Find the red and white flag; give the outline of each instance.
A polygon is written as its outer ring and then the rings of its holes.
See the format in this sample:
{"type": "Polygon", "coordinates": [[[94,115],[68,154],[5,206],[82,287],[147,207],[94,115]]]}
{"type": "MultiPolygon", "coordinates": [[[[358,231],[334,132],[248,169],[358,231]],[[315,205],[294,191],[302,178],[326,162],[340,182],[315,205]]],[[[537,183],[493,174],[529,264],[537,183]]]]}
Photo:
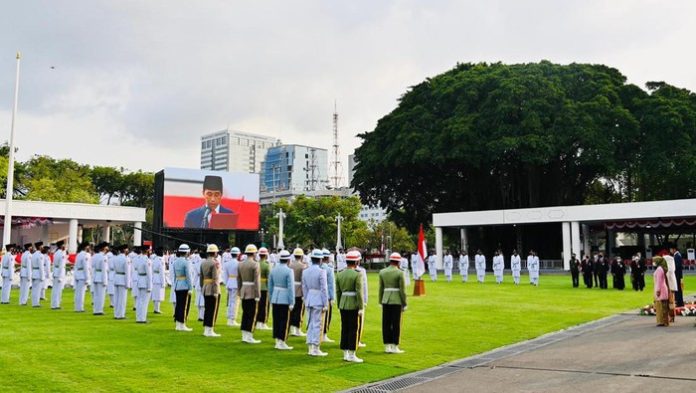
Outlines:
{"type": "Polygon", "coordinates": [[[418,280],[425,272],[425,261],[427,257],[427,246],[422,224],[420,224],[418,239],[418,266],[414,267],[414,272],[418,280]]]}

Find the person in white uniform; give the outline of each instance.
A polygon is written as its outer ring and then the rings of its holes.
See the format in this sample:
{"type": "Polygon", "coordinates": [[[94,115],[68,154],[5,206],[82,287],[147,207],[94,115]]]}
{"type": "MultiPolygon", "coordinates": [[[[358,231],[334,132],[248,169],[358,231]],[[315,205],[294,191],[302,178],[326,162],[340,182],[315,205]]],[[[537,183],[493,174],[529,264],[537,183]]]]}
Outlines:
{"type": "Polygon", "coordinates": [[[52,278],[53,280],[51,298],[51,309],[57,310],[61,308],[62,295],[64,287],[66,275],[66,271],[65,264],[67,260],[67,256],[65,252],[65,241],[60,241],[55,244],[58,248],[54,253],[52,278]]]}
{"type": "Polygon", "coordinates": [[[200,266],[203,261],[199,253],[198,249],[195,249],[191,257],[192,280],[194,287],[195,301],[195,305],[198,311],[198,321],[203,322],[204,318],[205,304],[205,298],[201,291],[200,278],[200,266]]]}
{"type": "Polygon", "coordinates": [[[44,265],[44,277],[42,285],[41,300],[46,300],[46,290],[50,287],[52,287],[52,264],[50,256],[50,247],[44,255],[43,261],[44,265]]]}
{"type": "Polygon", "coordinates": [[[2,280],[2,293],[0,297],[0,304],[9,304],[15,269],[15,261],[16,245],[12,244],[5,245],[6,251],[0,263],[0,277],[2,280]]]}
{"type": "Polygon", "coordinates": [[[447,282],[451,282],[452,278],[453,262],[453,257],[450,252],[451,251],[447,250],[443,258],[443,266],[444,272],[447,282]]]}
{"type": "Polygon", "coordinates": [[[235,327],[240,325],[236,320],[236,316],[238,304],[238,272],[239,260],[238,260],[241,250],[237,247],[233,247],[229,256],[229,257],[222,260],[224,261],[222,269],[222,279],[225,284],[227,292],[227,307],[226,311],[227,315],[227,326],[235,327]]]}
{"type": "Polygon", "coordinates": [[[48,251],[48,246],[43,246],[43,242],[38,242],[34,244],[36,249],[31,258],[31,268],[32,288],[31,295],[33,307],[40,307],[41,296],[44,290],[43,288],[43,284],[45,276],[45,266],[44,259],[48,251]]]}
{"type": "Polygon", "coordinates": [[[311,253],[311,265],[302,273],[302,282],[303,302],[306,308],[308,316],[308,324],[306,336],[306,343],[308,346],[308,354],[311,356],[327,356],[327,352],[322,352],[320,348],[322,337],[323,326],[322,322],[329,305],[327,275],[325,270],[320,267],[323,256],[322,250],[314,249],[311,253]]]}
{"type": "Polygon", "coordinates": [[[341,271],[347,268],[346,258],[346,254],[344,252],[343,248],[339,248],[338,254],[336,256],[336,263],[337,271],[341,271]]]}
{"type": "Polygon", "coordinates": [[[400,270],[402,270],[404,277],[404,285],[408,287],[409,285],[410,287],[410,279],[409,264],[408,260],[405,256],[408,254],[405,251],[401,253],[401,260],[399,266],[400,270]]]}
{"type": "Polygon", "coordinates": [[[493,269],[495,278],[497,284],[501,284],[503,282],[504,262],[504,258],[500,250],[496,250],[495,255],[493,258],[493,269]]]}
{"type": "Polygon", "coordinates": [[[130,282],[130,274],[131,270],[129,265],[127,256],[128,252],[128,245],[120,245],[112,251],[113,257],[110,263],[110,265],[113,271],[114,301],[114,318],[120,320],[125,318],[128,286],[130,282]]]}
{"type": "Polygon", "coordinates": [[[464,250],[459,254],[458,266],[462,282],[468,282],[469,258],[466,250],[464,250]]]}
{"type": "Polygon", "coordinates": [[[136,323],[147,323],[147,314],[150,296],[152,289],[152,270],[147,256],[140,254],[133,263],[134,271],[137,276],[135,280],[136,285],[132,290],[137,290],[136,315],[136,323]]]}
{"type": "Polygon", "coordinates": [[[73,265],[74,273],[74,308],[75,312],[85,312],[84,307],[85,295],[90,276],[89,263],[91,247],[88,242],[83,242],[79,247],[74,266],[73,265]]]}
{"type": "Polygon", "coordinates": [[[29,243],[24,245],[24,251],[22,254],[20,264],[20,288],[19,305],[22,306],[27,304],[29,297],[29,292],[31,285],[31,260],[34,249],[33,244],[29,243]]]}
{"type": "Polygon", "coordinates": [[[536,286],[538,285],[539,273],[539,260],[534,251],[531,249],[527,258],[527,267],[529,275],[530,284],[536,286]]]}
{"type": "Polygon", "coordinates": [[[519,285],[520,281],[521,265],[521,258],[518,254],[516,250],[513,250],[511,258],[511,268],[513,280],[515,284],[515,285],[519,285]]]}
{"type": "Polygon", "coordinates": [[[480,283],[484,283],[485,279],[486,259],[486,258],[482,253],[480,248],[475,256],[475,266],[477,277],[477,281],[480,283]]]}
{"type": "Polygon", "coordinates": [[[436,255],[432,252],[428,257],[427,263],[428,265],[428,271],[432,281],[434,282],[437,281],[437,272],[436,259],[436,255]]]}
{"type": "Polygon", "coordinates": [[[152,261],[152,284],[151,299],[153,303],[153,312],[156,314],[161,314],[161,304],[165,298],[165,290],[166,282],[165,265],[162,257],[163,255],[163,248],[158,246],[155,250],[152,261]]]}
{"type": "Polygon", "coordinates": [[[96,252],[91,260],[92,279],[94,288],[93,289],[93,315],[104,315],[104,307],[106,291],[106,287],[108,284],[108,262],[106,258],[106,254],[108,251],[108,243],[102,242],[96,246],[95,250],[96,252]]]}

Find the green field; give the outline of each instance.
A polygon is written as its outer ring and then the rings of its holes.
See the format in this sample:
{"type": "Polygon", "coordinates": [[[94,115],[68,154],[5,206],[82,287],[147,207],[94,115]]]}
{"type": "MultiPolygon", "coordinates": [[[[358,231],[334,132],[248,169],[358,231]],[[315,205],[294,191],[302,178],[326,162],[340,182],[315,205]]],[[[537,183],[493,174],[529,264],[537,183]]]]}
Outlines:
{"type": "MultiPolygon", "coordinates": [[[[637,311],[639,307],[651,302],[651,279],[645,292],[571,288],[569,276],[541,276],[540,287],[531,287],[523,276],[523,284],[516,288],[508,275],[504,284],[496,286],[490,275],[486,284],[451,282],[426,283],[427,297],[409,298],[409,307],[403,318],[402,355],[382,354],[380,310],[375,298],[377,291],[377,276],[370,273],[370,295],[364,339],[368,346],[357,353],[366,363],[354,364],[343,362],[338,343],[324,344],[321,348],[330,354],[325,358],[307,357],[303,338],[291,337],[288,344],[295,346],[295,351],[283,352],[274,350],[270,331],[255,333],[264,343],[255,346],[241,343],[239,329],[224,326],[224,309],[220,310],[217,331],[224,336],[217,338],[202,337],[202,328],[192,315],[188,325],[194,328],[192,333],[175,332],[169,302],[164,306],[162,315],[151,315],[149,325],[134,324],[134,313],[129,310],[125,321],[112,320],[112,315],[97,317],[87,313],[79,314],[72,312],[72,289],[65,290],[63,310],[53,311],[45,300],[41,309],[17,306],[18,291],[14,290],[11,304],[0,306],[0,379],[4,391],[176,391],[193,390],[220,391],[283,391],[306,392],[339,390],[425,368],[627,310],[637,311]]],[[[339,339],[340,319],[336,313],[329,337],[339,339]]],[[[686,288],[696,287],[696,277],[686,277],[686,288]]],[[[655,320],[646,316],[646,323],[651,324],[655,320]]]]}

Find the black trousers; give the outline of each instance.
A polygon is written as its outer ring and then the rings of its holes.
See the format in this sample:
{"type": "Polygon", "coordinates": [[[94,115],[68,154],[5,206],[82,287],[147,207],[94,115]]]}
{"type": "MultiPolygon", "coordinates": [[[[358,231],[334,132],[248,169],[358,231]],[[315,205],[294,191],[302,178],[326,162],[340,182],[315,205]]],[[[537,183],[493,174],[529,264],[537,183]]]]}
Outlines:
{"type": "Polygon", "coordinates": [[[684,307],[683,292],[681,287],[681,283],[683,278],[683,273],[681,274],[676,274],[675,276],[677,280],[677,287],[678,291],[675,294],[675,302],[677,307],[684,307]]]}
{"type": "Polygon", "coordinates": [[[594,286],[597,287],[601,287],[600,283],[601,281],[600,277],[600,273],[598,271],[594,271],[596,272],[593,272],[594,280],[594,286]]]}
{"type": "Polygon", "coordinates": [[[606,289],[608,288],[607,275],[606,273],[600,273],[599,276],[599,285],[601,289],[606,289]]]}
{"type": "Polygon", "coordinates": [[[402,307],[401,305],[394,305],[382,304],[382,326],[383,344],[393,344],[398,345],[400,340],[401,319],[402,307]]]}
{"type": "Polygon", "coordinates": [[[216,321],[219,304],[220,295],[212,295],[210,296],[204,296],[204,323],[203,323],[205,327],[214,327],[216,321]]]}
{"type": "Polygon", "coordinates": [[[592,273],[584,273],[583,276],[584,282],[587,288],[592,288],[593,286],[593,280],[592,273]]]}
{"type": "Polygon", "coordinates": [[[341,331],[340,350],[356,351],[359,338],[358,336],[360,328],[361,319],[358,313],[358,310],[340,310],[341,320],[341,331]]]}
{"type": "Polygon", "coordinates": [[[272,304],[273,330],[273,338],[278,339],[285,341],[287,340],[288,331],[289,323],[290,316],[289,305],[279,304],[272,304]]]}
{"type": "Polygon", "coordinates": [[[571,272],[572,278],[573,287],[575,288],[579,286],[579,272],[571,272]]]}
{"type": "Polygon", "coordinates": [[[242,299],[241,303],[242,309],[241,331],[253,332],[254,330],[258,305],[255,299],[242,299]]]}
{"type": "Polygon", "coordinates": [[[290,321],[290,325],[294,327],[300,327],[302,318],[303,308],[303,302],[302,297],[295,297],[295,305],[291,313],[290,321]]]}
{"type": "Polygon", "coordinates": [[[268,291],[262,291],[261,292],[257,315],[256,317],[256,321],[262,323],[266,324],[268,317],[268,291]]]}
{"type": "Polygon", "coordinates": [[[331,320],[332,316],[332,307],[330,303],[326,314],[325,315],[324,321],[323,332],[325,334],[327,334],[330,327],[331,320]]]}
{"type": "Polygon", "coordinates": [[[191,297],[189,290],[178,290],[174,292],[176,297],[175,318],[175,322],[185,323],[187,319],[190,306],[191,297]]]}

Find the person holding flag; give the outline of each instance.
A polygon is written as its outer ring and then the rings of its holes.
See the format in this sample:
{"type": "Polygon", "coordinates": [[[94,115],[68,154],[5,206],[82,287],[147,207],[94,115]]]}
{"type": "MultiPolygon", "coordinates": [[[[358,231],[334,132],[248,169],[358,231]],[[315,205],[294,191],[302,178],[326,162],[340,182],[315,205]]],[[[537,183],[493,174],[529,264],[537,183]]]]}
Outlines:
{"type": "Polygon", "coordinates": [[[414,272],[415,285],[414,288],[414,296],[420,296],[425,294],[424,284],[422,277],[425,273],[425,263],[427,256],[427,246],[422,223],[419,228],[418,243],[418,247],[415,263],[412,260],[412,268],[414,272]]]}

